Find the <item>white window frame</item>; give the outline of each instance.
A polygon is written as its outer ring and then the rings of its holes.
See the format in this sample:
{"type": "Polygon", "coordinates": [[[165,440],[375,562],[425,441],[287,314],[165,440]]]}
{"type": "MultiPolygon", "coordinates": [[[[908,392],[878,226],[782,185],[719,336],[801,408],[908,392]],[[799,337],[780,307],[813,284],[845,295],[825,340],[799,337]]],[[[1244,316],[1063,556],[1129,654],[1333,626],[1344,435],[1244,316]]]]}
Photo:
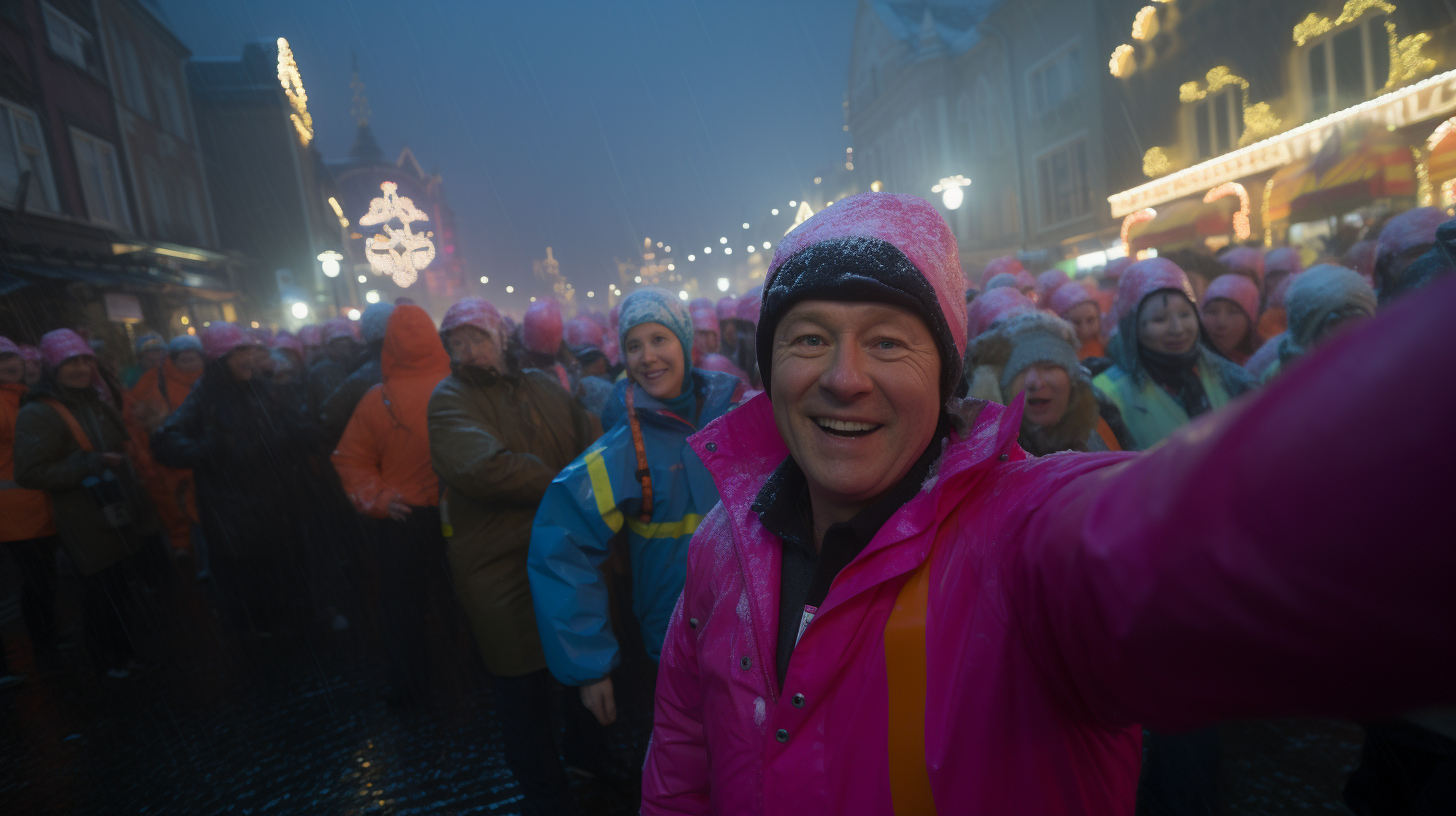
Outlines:
{"type": "Polygon", "coordinates": [[[1059,142],[1048,149],[1039,152],[1032,157],[1035,176],[1036,215],[1040,231],[1044,232],[1091,217],[1095,214],[1095,206],[1091,175],[1090,140],[1088,132],[1084,130],[1059,142]],[[1044,193],[1042,163],[1056,154],[1071,149],[1079,142],[1083,143],[1084,177],[1087,205],[1085,210],[1062,220],[1054,222],[1044,221],[1048,214],[1045,208],[1047,204],[1044,193]]]}
{"type": "Polygon", "coordinates": [[[120,170],[121,157],[115,146],[109,142],[72,126],[70,130],[77,169],[83,191],[88,218],[92,223],[130,231],[131,227],[130,217],[120,170]],[[103,151],[108,160],[109,168],[103,168],[99,181],[105,186],[100,190],[93,189],[96,180],[88,178],[82,158],[83,147],[90,148],[98,161],[103,158],[103,151]],[[97,201],[93,198],[99,194],[108,212],[98,213],[97,201]],[[109,212],[114,201],[116,213],[109,212]]]}
{"type": "Polygon", "coordinates": [[[1352,25],[1338,28],[1310,40],[1298,53],[1300,73],[1306,85],[1306,96],[1310,101],[1310,116],[1317,111],[1310,66],[1310,55],[1315,48],[1324,45],[1326,109],[1318,115],[1327,115],[1338,111],[1334,50],[1334,41],[1336,37],[1358,27],[1361,32],[1360,38],[1364,87],[1363,101],[1373,98],[1384,87],[1388,77],[1388,51],[1387,56],[1387,76],[1378,77],[1372,76],[1374,62],[1371,50],[1372,35],[1375,42],[1384,45],[1389,41],[1383,24],[1389,19],[1389,15],[1382,13],[1363,16],[1352,25]]]}
{"type": "Polygon", "coordinates": [[[1082,83],[1082,76],[1075,62],[1069,64],[1062,78],[1066,84],[1064,95],[1055,100],[1048,100],[1044,106],[1038,98],[1038,78],[1044,75],[1046,71],[1057,68],[1075,51],[1080,60],[1080,37],[1073,37],[1047,56],[1027,69],[1025,75],[1028,108],[1033,116],[1039,116],[1055,110],[1067,101],[1076,98],[1076,92],[1082,83]]]}
{"type": "MultiPolygon", "coordinates": [[[[59,213],[59,204],[44,134],[39,118],[34,111],[0,97],[0,105],[7,114],[0,125],[9,128],[11,138],[18,152],[29,153],[39,159],[36,163],[40,170],[38,181],[39,188],[46,200],[37,202],[34,195],[27,197],[26,205],[27,211],[59,213]],[[16,118],[26,118],[33,126],[37,142],[27,150],[28,141],[23,143],[16,118]]],[[[4,190],[0,192],[0,200],[13,207],[18,204],[18,191],[4,190]]],[[[17,167],[17,175],[22,174],[29,168],[22,165],[17,167]]]]}
{"type": "Polygon", "coordinates": [[[48,3],[41,3],[48,44],[54,53],[86,70],[91,70],[93,66],[88,65],[85,46],[89,45],[95,54],[95,37],[90,31],[48,3]]]}

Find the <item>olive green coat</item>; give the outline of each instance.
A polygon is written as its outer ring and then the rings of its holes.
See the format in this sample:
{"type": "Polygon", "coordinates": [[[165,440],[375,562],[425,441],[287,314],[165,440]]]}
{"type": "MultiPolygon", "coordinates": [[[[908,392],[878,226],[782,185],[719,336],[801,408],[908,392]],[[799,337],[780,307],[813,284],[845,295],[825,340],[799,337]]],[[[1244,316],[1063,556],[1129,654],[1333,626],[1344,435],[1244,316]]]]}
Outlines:
{"type": "Polygon", "coordinates": [[[160,530],[153,506],[130,463],[114,469],[134,523],[117,530],[108,524],[99,505],[82,484],[85,478],[103,474],[102,453],[124,453],[128,438],[120,415],[92,393],[69,391],[44,382],[28,393],[16,419],[15,462],[15,481],[25,488],[45,490],[51,498],[56,526],[64,549],[82,575],[91,575],[113,565],[140,549],[140,540],[160,530]],[[68,408],[86,434],[93,450],[82,450],[66,420],[43,399],[56,399],[68,408]]]}
{"type": "Polygon", "coordinates": [[[554,478],[601,434],[600,422],[567,393],[554,378],[540,372],[499,374],[493,371],[456,366],[452,375],[440,383],[430,400],[428,412],[432,462],[442,481],[441,517],[454,584],[488,669],[498,676],[520,676],[545,668],[526,569],[531,530],[538,504],[554,478]]]}

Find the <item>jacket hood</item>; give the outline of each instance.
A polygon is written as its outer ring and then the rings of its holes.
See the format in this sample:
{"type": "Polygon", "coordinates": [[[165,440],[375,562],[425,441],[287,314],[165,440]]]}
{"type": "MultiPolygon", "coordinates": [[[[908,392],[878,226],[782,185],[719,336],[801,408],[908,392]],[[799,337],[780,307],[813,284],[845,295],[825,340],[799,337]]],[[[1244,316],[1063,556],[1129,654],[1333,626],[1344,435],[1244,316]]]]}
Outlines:
{"type": "Polygon", "coordinates": [[[1057,288],[1050,296],[1046,304],[1048,309],[1062,318],[1066,318],[1067,313],[1080,304],[1089,302],[1098,305],[1100,313],[1101,307],[1086,284],[1080,281],[1072,281],[1057,288]]]}
{"type": "Polygon", "coordinates": [[[1257,284],[1262,285],[1265,273],[1265,257],[1262,251],[1249,247],[1237,247],[1221,255],[1218,260],[1230,273],[1244,275],[1254,280],[1257,284]]]}
{"type": "Polygon", "coordinates": [[[1244,311],[1252,326],[1259,318],[1259,293],[1257,285],[1246,276],[1231,273],[1217,277],[1209,286],[1199,306],[1200,312],[1213,301],[1219,299],[1228,300],[1236,304],[1244,311]]]}
{"type": "Polygon", "coordinates": [[[419,305],[396,306],[388,320],[381,359],[383,378],[386,383],[395,378],[414,376],[434,376],[441,380],[450,373],[450,362],[435,326],[428,314],[419,305]]]}
{"type": "Polygon", "coordinates": [[[1196,304],[1196,299],[1191,285],[1184,271],[1171,261],[1161,257],[1154,257],[1133,263],[1120,278],[1114,309],[1117,321],[1122,322],[1130,315],[1135,317],[1142,302],[1153,293],[1164,290],[1174,290],[1184,295],[1191,304],[1196,304]]]}
{"type": "Polygon", "coordinates": [[[1373,315],[1376,309],[1376,294],[1358,273],[1343,267],[1331,264],[1320,264],[1299,275],[1289,289],[1286,302],[1290,341],[1301,349],[1306,349],[1313,344],[1320,331],[1332,316],[1373,315]]]}

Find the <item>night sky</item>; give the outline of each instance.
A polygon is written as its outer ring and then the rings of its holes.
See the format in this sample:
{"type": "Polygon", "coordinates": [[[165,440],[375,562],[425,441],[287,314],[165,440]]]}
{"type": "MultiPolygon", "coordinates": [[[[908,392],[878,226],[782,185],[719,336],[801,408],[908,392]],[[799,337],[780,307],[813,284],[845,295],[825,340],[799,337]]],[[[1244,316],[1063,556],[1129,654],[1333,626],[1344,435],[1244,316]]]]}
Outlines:
{"type": "Polygon", "coordinates": [[[850,146],[842,111],[856,3],[852,0],[753,0],[749,2],[554,2],[310,0],[159,0],[174,30],[197,57],[237,57],[248,40],[288,38],[307,90],[319,148],[327,160],[344,156],[353,140],[349,53],[356,52],[373,113],[373,133],[391,161],[408,144],[427,171],[439,171],[457,218],[457,242],[473,277],[490,276],[484,295],[516,310],[547,287],[531,274],[531,264],[550,244],[565,276],[580,289],[602,288],[617,276],[614,258],[634,259],[645,236],[672,244],[680,261],[695,246],[699,261],[678,266],[707,287],[726,262],[743,262],[750,235],[759,243],[781,236],[794,215],[789,205],[850,146]],[[727,259],[717,250],[719,236],[728,237],[737,254],[727,259]],[[699,250],[710,242],[716,251],[709,260],[699,250]],[[517,286],[514,298],[502,291],[507,283],[517,286]]]}

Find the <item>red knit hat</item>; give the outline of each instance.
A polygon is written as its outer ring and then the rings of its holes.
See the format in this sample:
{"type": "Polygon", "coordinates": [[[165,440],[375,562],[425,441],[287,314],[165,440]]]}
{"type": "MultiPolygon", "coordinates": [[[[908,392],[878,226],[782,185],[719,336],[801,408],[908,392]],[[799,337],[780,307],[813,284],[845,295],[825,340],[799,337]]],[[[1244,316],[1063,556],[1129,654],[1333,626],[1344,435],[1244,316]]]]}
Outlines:
{"type": "Polygon", "coordinates": [[[602,344],[603,332],[602,327],[592,320],[580,316],[566,323],[564,330],[565,339],[569,347],[574,349],[584,346],[600,348],[602,344]]]}
{"type": "Polygon", "coordinates": [[[559,304],[554,298],[546,297],[539,299],[529,307],[523,319],[522,340],[524,346],[527,350],[542,354],[556,354],[561,344],[563,336],[563,317],[559,304]]]}
{"type": "Polygon", "coordinates": [[[716,306],[716,312],[717,318],[721,321],[735,318],[738,303],[738,299],[731,295],[718,299],[716,306]]]}

